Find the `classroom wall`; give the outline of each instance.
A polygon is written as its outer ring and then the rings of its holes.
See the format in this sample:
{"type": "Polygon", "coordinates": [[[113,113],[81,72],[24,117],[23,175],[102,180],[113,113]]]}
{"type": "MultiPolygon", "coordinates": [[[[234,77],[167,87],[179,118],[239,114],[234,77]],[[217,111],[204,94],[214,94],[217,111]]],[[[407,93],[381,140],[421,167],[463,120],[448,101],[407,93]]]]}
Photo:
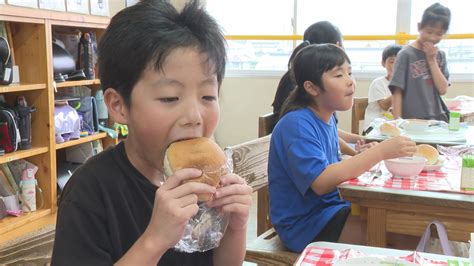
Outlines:
{"type": "MultiPolygon", "coordinates": [[[[272,111],[271,105],[280,77],[229,77],[224,79],[220,92],[220,96],[221,116],[219,125],[215,133],[215,138],[221,147],[225,147],[256,138],[258,135],[258,116],[272,111]]],[[[465,95],[474,96],[474,83],[470,82],[454,82],[447,94],[448,97],[454,97],[458,95],[465,95]]],[[[350,132],[351,122],[351,110],[338,113],[339,123],[339,127],[350,132]]],[[[370,80],[357,80],[356,97],[367,97],[370,80]]],[[[125,7],[125,1],[109,0],[110,14],[113,15],[120,10],[125,7]]],[[[171,0],[170,2],[179,9],[183,7],[187,0],[171,0]]],[[[201,2],[205,4],[206,0],[201,2]]]]}
{"type": "MultiPolygon", "coordinates": [[[[220,99],[221,115],[219,125],[215,134],[215,138],[221,147],[229,146],[256,138],[258,135],[258,116],[272,111],[271,105],[280,77],[229,77],[224,79],[220,92],[220,99]]],[[[474,82],[453,82],[447,94],[448,99],[459,95],[465,95],[474,96],[474,82]]],[[[338,112],[339,123],[339,127],[350,132],[351,122],[351,110],[344,112],[338,112]]],[[[367,97],[370,80],[357,80],[356,93],[356,97],[367,97]]]]}

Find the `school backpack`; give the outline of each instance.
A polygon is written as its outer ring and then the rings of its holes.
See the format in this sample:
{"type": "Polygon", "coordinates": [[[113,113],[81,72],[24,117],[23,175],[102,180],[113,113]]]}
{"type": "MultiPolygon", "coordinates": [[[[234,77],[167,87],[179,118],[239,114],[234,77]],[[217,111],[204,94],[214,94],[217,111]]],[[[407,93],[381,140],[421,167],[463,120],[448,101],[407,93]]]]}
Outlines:
{"type": "Polygon", "coordinates": [[[11,83],[13,78],[12,63],[11,52],[7,39],[3,37],[0,37],[0,85],[7,85],[11,83]]]}
{"type": "Polygon", "coordinates": [[[21,141],[20,131],[18,125],[19,117],[17,111],[4,102],[0,102],[0,144],[1,148],[3,148],[5,152],[12,152],[17,150],[21,141]]]}

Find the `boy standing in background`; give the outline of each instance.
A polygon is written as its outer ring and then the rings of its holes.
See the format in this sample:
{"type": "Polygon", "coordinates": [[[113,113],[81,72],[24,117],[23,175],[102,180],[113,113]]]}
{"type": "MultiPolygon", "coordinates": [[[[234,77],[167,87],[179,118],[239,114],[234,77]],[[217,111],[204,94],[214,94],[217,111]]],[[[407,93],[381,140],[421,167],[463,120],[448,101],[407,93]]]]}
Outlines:
{"type": "Polygon", "coordinates": [[[383,113],[388,112],[388,111],[392,104],[392,95],[388,87],[390,81],[392,77],[393,71],[393,67],[395,63],[396,57],[398,53],[402,48],[402,46],[395,44],[391,44],[384,49],[382,55],[382,60],[381,64],[386,70],[386,75],[376,78],[371,84],[369,88],[368,95],[368,105],[366,109],[364,121],[364,129],[367,129],[372,121],[376,118],[380,118],[383,117],[383,113]]]}
{"type": "Polygon", "coordinates": [[[424,11],[421,22],[418,25],[419,36],[416,41],[402,49],[398,55],[397,58],[392,79],[389,85],[392,94],[393,118],[409,118],[442,120],[447,122],[449,111],[440,96],[446,94],[449,84],[448,80],[449,76],[445,52],[439,50],[435,45],[439,43],[448,30],[451,17],[451,13],[448,8],[436,2],[424,11]]]}

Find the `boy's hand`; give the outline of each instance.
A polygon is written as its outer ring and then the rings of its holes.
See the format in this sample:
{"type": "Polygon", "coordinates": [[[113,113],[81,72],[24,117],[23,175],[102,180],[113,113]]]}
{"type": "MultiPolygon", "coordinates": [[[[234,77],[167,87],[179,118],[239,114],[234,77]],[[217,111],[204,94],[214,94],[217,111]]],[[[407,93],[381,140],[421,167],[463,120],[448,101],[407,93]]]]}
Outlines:
{"type": "Polygon", "coordinates": [[[434,46],[434,44],[430,42],[425,42],[422,44],[422,48],[427,58],[427,60],[436,60],[436,56],[438,51],[438,48],[434,46]]]}
{"type": "Polygon", "coordinates": [[[197,194],[206,193],[215,193],[216,188],[202,183],[195,182],[181,183],[185,180],[199,177],[202,173],[199,169],[180,169],[165,181],[160,188],[156,190],[152,216],[149,224],[145,232],[152,239],[152,243],[158,243],[167,249],[173,247],[183,235],[184,229],[190,218],[194,216],[198,211],[198,198],[197,194]]]}
{"type": "Polygon", "coordinates": [[[221,177],[221,187],[218,188],[216,193],[214,199],[208,202],[208,207],[214,207],[219,208],[221,212],[230,213],[229,222],[229,227],[235,231],[246,230],[249,213],[252,201],[251,195],[252,193],[252,188],[246,184],[245,180],[236,174],[230,173],[221,177]]]}
{"type": "Polygon", "coordinates": [[[416,152],[416,143],[410,139],[404,136],[397,136],[382,142],[377,146],[382,153],[382,159],[389,159],[402,157],[409,156],[413,156],[416,152]]]}

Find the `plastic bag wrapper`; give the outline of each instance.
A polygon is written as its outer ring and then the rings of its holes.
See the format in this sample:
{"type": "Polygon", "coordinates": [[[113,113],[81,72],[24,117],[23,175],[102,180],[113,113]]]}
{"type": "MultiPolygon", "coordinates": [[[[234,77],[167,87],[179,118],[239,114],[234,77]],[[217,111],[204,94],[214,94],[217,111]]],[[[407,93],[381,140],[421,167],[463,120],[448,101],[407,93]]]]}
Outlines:
{"type": "MultiPolygon", "coordinates": [[[[196,215],[190,219],[185,228],[183,235],[174,248],[176,250],[187,253],[198,252],[203,252],[218,247],[221,240],[227,228],[229,215],[220,213],[217,209],[207,207],[205,202],[199,203],[199,209],[196,215]]],[[[226,166],[218,170],[225,174],[233,171],[233,167],[231,155],[233,153],[226,151],[226,166]]]]}
{"type": "Polygon", "coordinates": [[[467,155],[469,154],[474,155],[474,146],[470,145],[465,145],[447,146],[437,145],[437,148],[440,153],[441,154],[446,156],[447,157],[462,157],[463,155],[467,155]]]}

